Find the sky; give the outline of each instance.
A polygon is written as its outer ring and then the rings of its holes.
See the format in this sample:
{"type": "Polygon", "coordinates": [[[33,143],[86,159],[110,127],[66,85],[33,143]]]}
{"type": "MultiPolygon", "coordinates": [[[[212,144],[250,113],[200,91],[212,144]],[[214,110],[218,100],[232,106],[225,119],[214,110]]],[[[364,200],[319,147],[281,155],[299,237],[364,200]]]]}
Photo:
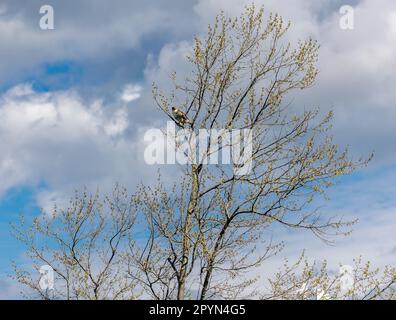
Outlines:
{"type": "MultiPolygon", "coordinates": [[[[156,110],[151,94],[151,83],[155,80],[162,89],[170,88],[169,74],[175,70],[180,75],[189,73],[185,55],[189,52],[194,34],[202,34],[220,9],[231,15],[238,15],[250,1],[246,0],[170,0],[166,1],[104,0],[57,1],[44,0],[0,0],[0,298],[19,298],[19,286],[9,277],[11,260],[23,261],[24,248],[11,237],[9,224],[16,221],[20,212],[32,216],[39,214],[39,208],[50,209],[54,203],[65,203],[74,190],[85,186],[90,190],[108,191],[117,181],[131,189],[139,182],[149,183],[156,180],[156,171],[144,162],[143,156],[143,134],[148,128],[162,127],[167,119],[156,110]],[[43,4],[54,7],[54,30],[40,30],[40,8],[43,4]]],[[[308,233],[284,231],[281,235],[287,248],[260,272],[270,275],[285,256],[291,260],[304,250],[311,259],[328,259],[331,264],[351,264],[353,259],[360,255],[377,265],[396,264],[396,184],[396,105],[396,3],[392,0],[256,0],[255,3],[290,20],[292,25],[287,37],[293,44],[298,39],[315,38],[321,45],[318,67],[320,72],[315,86],[294,96],[293,104],[335,111],[333,133],[336,144],[349,147],[353,157],[365,156],[374,151],[375,157],[368,167],[349,177],[340,180],[330,193],[331,200],[320,205],[323,211],[360,219],[351,237],[338,239],[334,246],[326,245],[308,233]],[[342,5],[351,5],[354,11],[354,29],[342,30],[339,24],[341,16],[339,10],[342,5]]]]}

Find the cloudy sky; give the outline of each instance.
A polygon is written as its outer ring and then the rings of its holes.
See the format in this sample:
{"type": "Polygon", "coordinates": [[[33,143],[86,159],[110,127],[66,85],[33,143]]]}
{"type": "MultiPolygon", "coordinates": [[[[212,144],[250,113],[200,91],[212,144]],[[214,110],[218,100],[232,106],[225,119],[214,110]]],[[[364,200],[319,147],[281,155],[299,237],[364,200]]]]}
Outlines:
{"type": "MultiPolygon", "coordinates": [[[[148,183],[156,178],[153,168],[145,164],[142,157],[143,145],[142,135],[147,128],[164,125],[165,118],[155,110],[151,96],[151,84],[154,79],[163,89],[168,87],[168,75],[174,70],[183,75],[187,70],[185,56],[190,48],[193,35],[202,33],[220,9],[231,15],[238,15],[251,0],[170,0],[166,1],[104,0],[63,1],[59,0],[0,0],[0,298],[18,298],[18,288],[9,278],[11,260],[23,261],[23,249],[10,235],[9,223],[15,221],[20,213],[36,215],[39,207],[49,208],[54,202],[63,203],[74,189],[83,187],[106,190],[118,181],[131,189],[140,181],[148,183]],[[40,30],[40,7],[46,4],[53,5],[55,16],[55,30],[40,30]]],[[[375,150],[375,158],[368,168],[341,181],[331,193],[332,200],[323,204],[323,211],[360,219],[353,235],[346,239],[339,239],[335,246],[327,246],[306,233],[286,233],[281,236],[289,244],[281,256],[265,267],[263,274],[275,269],[279,259],[297,257],[303,248],[314,259],[327,259],[332,263],[349,263],[360,254],[377,265],[396,264],[396,141],[396,89],[396,3],[392,0],[256,0],[268,11],[277,12],[293,22],[288,36],[291,42],[313,36],[321,45],[319,68],[320,72],[316,86],[296,95],[293,103],[309,107],[320,106],[322,110],[335,110],[334,134],[337,144],[350,146],[353,156],[366,155],[375,150]],[[342,30],[339,25],[340,9],[344,4],[354,7],[354,30],[342,30]]]]}

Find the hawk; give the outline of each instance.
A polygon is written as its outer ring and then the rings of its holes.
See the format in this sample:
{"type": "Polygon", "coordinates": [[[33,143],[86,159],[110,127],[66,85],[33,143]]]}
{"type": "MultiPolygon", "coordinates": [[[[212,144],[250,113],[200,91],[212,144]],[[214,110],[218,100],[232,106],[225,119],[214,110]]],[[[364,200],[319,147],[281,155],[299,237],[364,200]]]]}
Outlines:
{"type": "Polygon", "coordinates": [[[185,113],[178,109],[174,107],[172,107],[172,113],[174,117],[174,118],[179,124],[183,126],[187,123],[191,125],[192,123],[188,118],[185,113]]]}

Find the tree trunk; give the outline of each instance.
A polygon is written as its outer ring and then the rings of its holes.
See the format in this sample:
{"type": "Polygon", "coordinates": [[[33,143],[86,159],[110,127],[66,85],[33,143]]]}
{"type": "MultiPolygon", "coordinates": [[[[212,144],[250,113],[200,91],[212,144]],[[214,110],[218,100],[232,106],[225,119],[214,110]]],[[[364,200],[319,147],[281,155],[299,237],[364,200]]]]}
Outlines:
{"type": "Polygon", "coordinates": [[[221,244],[221,242],[229,225],[231,221],[230,219],[227,219],[220,233],[217,238],[215,246],[211,254],[209,259],[204,281],[202,288],[200,299],[200,300],[204,300],[206,296],[207,292],[209,288],[210,280],[213,271],[214,263],[215,259],[221,244]]]}
{"type": "Polygon", "coordinates": [[[185,296],[185,289],[187,274],[187,269],[191,246],[190,241],[190,234],[192,226],[191,219],[197,207],[198,202],[199,190],[199,180],[198,173],[199,175],[199,170],[197,165],[192,165],[191,169],[192,181],[191,192],[188,206],[186,216],[183,232],[182,253],[182,264],[179,271],[179,276],[177,296],[177,300],[184,300],[185,296]]]}

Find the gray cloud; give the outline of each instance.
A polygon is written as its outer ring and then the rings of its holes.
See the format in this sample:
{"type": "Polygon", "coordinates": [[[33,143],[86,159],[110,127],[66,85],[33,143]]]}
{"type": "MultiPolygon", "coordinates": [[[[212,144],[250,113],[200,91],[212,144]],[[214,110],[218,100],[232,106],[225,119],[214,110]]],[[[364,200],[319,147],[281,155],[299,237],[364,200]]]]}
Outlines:
{"type": "Polygon", "coordinates": [[[125,51],[130,53],[130,57],[123,57],[123,65],[128,59],[134,59],[132,54],[134,49],[149,42],[162,42],[169,38],[176,39],[192,33],[194,26],[194,20],[191,13],[193,3],[177,0],[167,2],[149,1],[135,1],[119,0],[110,2],[102,0],[95,1],[89,0],[76,2],[68,1],[49,1],[45,3],[54,6],[55,16],[55,30],[44,31],[39,28],[39,9],[44,3],[39,0],[24,2],[8,0],[2,1],[3,9],[0,15],[0,42],[6,44],[0,52],[0,81],[7,83],[14,83],[28,72],[34,74],[40,64],[66,60],[72,60],[83,61],[97,67],[102,64],[101,69],[106,70],[106,65],[111,66],[113,62],[112,57],[115,56],[119,59],[125,51]]]}

